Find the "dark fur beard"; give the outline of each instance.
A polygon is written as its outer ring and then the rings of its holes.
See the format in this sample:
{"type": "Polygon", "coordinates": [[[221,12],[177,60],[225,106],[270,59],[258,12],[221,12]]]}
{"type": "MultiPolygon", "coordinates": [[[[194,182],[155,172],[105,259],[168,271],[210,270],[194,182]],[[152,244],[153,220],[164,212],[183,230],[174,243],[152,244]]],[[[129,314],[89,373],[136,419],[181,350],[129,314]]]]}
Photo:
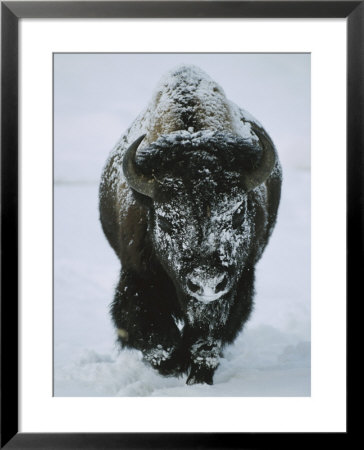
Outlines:
{"type": "Polygon", "coordinates": [[[209,303],[204,303],[191,297],[187,300],[185,313],[187,321],[191,327],[203,330],[208,334],[217,333],[225,326],[228,319],[232,304],[232,294],[229,295],[209,303]]]}

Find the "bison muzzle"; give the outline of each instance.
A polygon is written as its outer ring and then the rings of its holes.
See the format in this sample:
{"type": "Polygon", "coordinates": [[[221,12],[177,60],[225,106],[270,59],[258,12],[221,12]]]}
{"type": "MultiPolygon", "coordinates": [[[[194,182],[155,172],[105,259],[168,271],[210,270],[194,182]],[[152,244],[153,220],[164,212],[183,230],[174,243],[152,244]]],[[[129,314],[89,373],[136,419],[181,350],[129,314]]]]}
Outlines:
{"type": "Polygon", "coordinates": [[[224,346],[234,340],[248,318],[253,304],[255,266],[267,244],[276,220],[281,188],[281,169],[274,144],[264,129],[251,115],[228,100],[222,89],[201,70],[193,66],[183,66],[167,74],[161,82],[148,108],[139,115],[114,148],[103,171],[100,188],[100,218],[105,235],[121,262],[120,278],[111,307],[111,312],[120,345],[141,350],[144,358],[163,375],[177,375],[188,373],[187,384],[206,383],[211,384],[224,346]]]}

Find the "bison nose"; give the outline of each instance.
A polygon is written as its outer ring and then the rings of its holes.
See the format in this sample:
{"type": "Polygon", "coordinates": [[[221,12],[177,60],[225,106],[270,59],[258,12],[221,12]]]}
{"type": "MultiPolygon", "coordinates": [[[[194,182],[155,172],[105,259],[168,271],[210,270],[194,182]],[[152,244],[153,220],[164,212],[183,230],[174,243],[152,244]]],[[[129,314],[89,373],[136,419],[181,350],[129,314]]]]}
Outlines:
{"type": "Polygon", "coordinates": [[[227,277],[228,276],[224,275],[221,281],[216,285],[215,289],[216,293],[218,293],[222,291],[226,288],[227,284],[227,277]]]}
{"type": "Polygon", "coordinates": [[[200,294],[204,291],[203,290],[202,286],[201,286],[195,282],[194,282],[189,279],[187,279],[187,285],[189,289],[191,292],[200,294]]]}
{"type": "Polygon", "coordinates": [[[212,277],[208,276],[204,277],[203,275],[199,274],[190,274],[187,278],[186,285],[187,283],[187,289],[190,295],[194,297],[198,300],[207,303],[218,299],[227,292],[228,279],[226,275],[224,274],[212,277]]]}

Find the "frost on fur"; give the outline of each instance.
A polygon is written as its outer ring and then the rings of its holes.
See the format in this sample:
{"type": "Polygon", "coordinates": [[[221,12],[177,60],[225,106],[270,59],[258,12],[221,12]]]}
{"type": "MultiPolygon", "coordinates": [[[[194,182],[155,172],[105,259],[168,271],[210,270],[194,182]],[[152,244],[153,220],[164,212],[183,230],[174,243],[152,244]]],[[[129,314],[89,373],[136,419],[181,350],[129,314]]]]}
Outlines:
{"type": "Polygon", "coordinates": [[[248,113],[227,99],[222,88],[196,66],[182,66],[171,71],[162,79],[146,109],[133,122],[112,151],[104,169],[100,186],[100,216],[105,235],[120,260],[122,268],[111,311],[120,342],[123,346],[142,350],[145,360],[162,373],[188,373],[187,384],[211,383],[223,348],[234,340],[248,318],[252,308],[254,289],[254,269],[266,246],[275,223],[280,196],[281,170],[274,144],[260,123],[248,113]]]}

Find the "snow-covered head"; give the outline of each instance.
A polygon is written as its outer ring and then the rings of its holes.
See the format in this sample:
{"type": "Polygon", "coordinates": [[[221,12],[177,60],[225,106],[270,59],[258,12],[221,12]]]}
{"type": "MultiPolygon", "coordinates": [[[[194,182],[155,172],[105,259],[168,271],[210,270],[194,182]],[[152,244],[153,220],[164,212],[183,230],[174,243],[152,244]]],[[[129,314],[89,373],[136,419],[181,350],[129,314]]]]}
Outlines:
{"type": "Polygon", "coordinates": [[[198,132],[179,131],[160,136],[156,141],[143,148],[139,146],[145,136],[139,137],[126,151],[123,161],[123,171],[127,182],[132,189],[150,199],[149,230],[155,253],[162,265],[173,281],[181,299],[187,301],[193,299],[205,304],[221,299],[229,299],[235,291],[239,278],[249,256],[252,243],[251,237],[254,232],[254,216],[248,198],[248,192],[263,183],[270,174],[276,161],[274,148],[264,132],[257,125],[254,129],[255,139],[247,139],[229,132],[203,130],[198,132]]]}

